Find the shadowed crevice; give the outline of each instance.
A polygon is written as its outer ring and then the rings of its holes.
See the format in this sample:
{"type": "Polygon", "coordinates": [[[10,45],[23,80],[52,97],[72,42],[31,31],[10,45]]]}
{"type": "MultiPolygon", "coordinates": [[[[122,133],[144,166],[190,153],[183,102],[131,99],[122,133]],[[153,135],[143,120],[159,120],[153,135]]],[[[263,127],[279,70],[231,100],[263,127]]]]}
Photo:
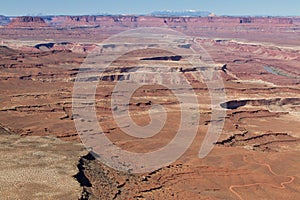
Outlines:
{"type": "Polygon", "coordinates": [[[95,160],[95,158],[89,152],[88,154],[80,158],[79,162],[77,166],[77,167],[79,171],[75,176],[74,174],[74,178],[79,182],[81,187],[83,187],[83,190],[80,198],[78,199],[81,200],[88,200],[90,195],[90,192],[86,189],[92,187],[92,185],[90,181],[86,176],[84,172],[85,168],[85,163],[88,159],[88,161],[95,160]]]}

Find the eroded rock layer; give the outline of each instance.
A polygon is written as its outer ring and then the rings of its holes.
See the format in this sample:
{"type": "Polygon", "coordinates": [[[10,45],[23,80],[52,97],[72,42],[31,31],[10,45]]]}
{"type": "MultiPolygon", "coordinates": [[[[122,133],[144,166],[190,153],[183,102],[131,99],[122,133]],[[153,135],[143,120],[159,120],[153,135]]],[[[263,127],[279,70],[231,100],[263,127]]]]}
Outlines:
{"type": "MultiPolygon", "coordinates": [[[[299,18],[234,18],[229,17],[195,18],[140,17],[128,16],[82,16],[78,17],[55,17],[43,20],[30,18],[17,19],[16,27],[1,28],[0,65],[0,132],[7,134],[11,132],[20,136],[3,136],[3,160],[14,160],[21,163],[15,156],[31,159],[38,166],[30,168],[24,159],[24,167],[37,183],[27,184],[25,188],[40,191],[42,196],[57,197],[45,192],[41,186],[38,177],[43,177],[49,181],[50,191],[58,187],[62,198],[72,190],[75,199],[79,197],[93,199],[282,199],[300,199],[299,169],[300,164],[299,153],[300,92],[299,55],[299,18]],[[195,42],[201,45],[214,61],[213,66],[193,66],[187,63],[188,55],[182,55],[153,48],[130,52],[118,58],[103,72],[101,77],[89,77],[99,83],[95,96],[95,102],[98,120],[103,132],[114,144],[129,151],[138,152],[154,151],[165,146],[176,135],[180,121],[180,102],[169,89],[160,85],[146,85],[136,91],[128,104],[131,116],[136,124],[143,126],[150,124],[149,109],[156,104],[164,106],[168,114],[166,124],[158,134],[147,139],[135,138],[124,133],[114,120],[112,113],[117,107],[111,108],[111,99],[113,95],[125,96],[122,92],[114,94],[113,90],[117,83],[126,80],[143,68],[145,72],[157,72],[157,66],[164,67],[167,72],[176,72],[188,80],[197,97],[201,116],[196,137],[193,143],[179,160],[171,164],[148,173],[138,174],[117,171],[94,159],[89,154],[80,158],[70,154],[78,160],[75,165],[67,161],[72,167],[65,167],[62,161],[54,171],[46,166],[48,176],[40,171],[36,177],[30,170],[40,170],[42,163],[37,158],[53,157],[59,161],[67,156],[68,151],[77,151],[77,145],[61,142],[53,137],[68,141],[81,142],[74,124],[74,116],[72,110],[72,98],[74,82],[78,73],[91,71],[93,68],[81,66],[85,59],[105,38],[121,31],[140,26],[166,26],[193,36],[195,42]],[[208,87],[200,74],[209,69],[219,72],[223,78],[226,100],[220,103],[220,107],[226,111],[225,124],[212,152],[204,158],[199,158],[198,153],[208,128],[217,121],[211,120],[212,112],[211,101],[208,87]],[[72,169],[79,169],[78,177],[84,189],[83,193],[77,182],[68,178],[60,183],[52,173],[70,173],[72,169]],[[44,24],[36,28],[24,28],[23,24],[44,24]],[[58,149],[53,152],[51,148],[58,149]]],[[[10,194],[10,184],[20,189],[25,178],[14,174],[22,174],[13,162],[9,161],[6,165],[17,170],[13,171],[3,168],[0,178],[5,182],[3,192],[4,197],[10,194]],[[16,182],[11,176],[17,176],[16,182]]],[[[102,46],[107,50],[121,50],[124,44],[115,43],[102,46]]],[[[25,189],[20,191],[18,198],[27,193],[25,189]]],[[[184,44],[180,48],[189,49],[191,44],[184,44]]],[[[91,131],[89,126],[86,132],[91,131]]]]}

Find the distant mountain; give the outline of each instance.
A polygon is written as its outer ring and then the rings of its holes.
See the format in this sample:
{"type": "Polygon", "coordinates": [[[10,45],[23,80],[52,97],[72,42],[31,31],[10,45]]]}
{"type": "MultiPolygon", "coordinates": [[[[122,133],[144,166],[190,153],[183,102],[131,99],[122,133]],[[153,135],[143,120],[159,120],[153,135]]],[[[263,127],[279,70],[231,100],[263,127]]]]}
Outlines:
{"type": "Polygon", "coordinates": [[[5,25],[9,23],[10,21],[9,17],[8,17],[1,15],[0,16],[0,25],[5,25]]]}
{"type": "Polygon", "coordinates": [[[204,17],[208,16],[213,13],[206,11],[201,11],[191,10],[187,10],[185,11],[156,11],[151,13],[152,16],[156,16],[171,17],[180,17],[184,16],[189,17],[195,17],[199,16],[204,17]]]}

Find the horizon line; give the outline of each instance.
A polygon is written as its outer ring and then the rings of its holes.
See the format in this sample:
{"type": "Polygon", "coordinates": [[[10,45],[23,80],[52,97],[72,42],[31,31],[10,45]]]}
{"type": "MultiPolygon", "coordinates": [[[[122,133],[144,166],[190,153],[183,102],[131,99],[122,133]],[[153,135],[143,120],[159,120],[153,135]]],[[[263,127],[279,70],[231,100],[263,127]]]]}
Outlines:
{"type": "MultiPolygon", "coordinates": [[[[36,17],[45,17],[64,16],[140,16],[159,17],[209,17],[211,16],[183,16],[177,15],[179,16],[165,15],[145,14],[116,14],[104,13],[100,13],[98,14],[36,14],[16,15],[10,15],[0,14],[0,16],[11,17],[23,17],[27,16],[36,17]]],[[[300,17],[300,15],[275,15],[257,14],[246,14],[242,15],[236,14],[231,15],[229,14],[218,15],[214,13],[210,13],[216,15],[211,17],[299,17],[300,17]]]]}

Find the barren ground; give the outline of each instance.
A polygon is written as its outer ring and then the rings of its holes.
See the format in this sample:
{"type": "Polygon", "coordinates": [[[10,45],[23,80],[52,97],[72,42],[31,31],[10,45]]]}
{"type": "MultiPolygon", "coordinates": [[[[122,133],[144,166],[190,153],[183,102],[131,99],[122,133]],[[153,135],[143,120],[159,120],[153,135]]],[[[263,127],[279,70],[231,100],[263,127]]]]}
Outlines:
{"type": "MultiPolygon", "coordinates": [[[[197,78],[198,72],[188,66],[181,72],[190,82],[198,98],[201,115],[197,135],[193,143],[181,158],[170,165],[145,174],[131,174],[114,170],[92,158],[87,151],[82,150],[81,142],[73,122],[72,105],[72,94],[74,82],[82,62],[93,47],[112,34],[128,29],[133,22],[128,22],[114,26],[113,21],[97,28],[94,22],[83,28],[70,19],[64,24],[57,18],[46,26],[25,28],[18,23],[0,28],[2,46],[0,46],[0,138],[1,146],[0,195],[8,199],[60,199],[244,199],[300,199],[299,151],[300,147],[300,77],[299,20],[297,17],[292,24],[274,20],[273,25],[261,23],[248,24],[220,23],[207,23],[199,28],[195,22],[168,21],[168,26],[192,36],[209,54],[216,64],[215,68],[223,77],[227,99],[221,106],[226,110],[225,124],[221,135],[212,152],[203,159],[198,158],[198,152],[208,127],[212,124],[211,115],[210,99],[207,87],[203,80],[197,78]],[[81,186],[74,177],[79,171],[81,186]]],[[[110,107],[112,91],[118,79],[135,66],[155,66],[158,61],[152,58],[176,56],[169,52],[150,49],[127,54],[112,63],[110,70],[104,74],[104,79],[99,81],[96,96],[97,116],[105,134],[118,146],[130,151],[143,152],[160,148],[167,144],[175,135],[180,114],[179,103],[170,91],[158,85],[145,86],[134,93],[130,103],[130,110],[133,120],[140,125],[147,125],[149,121],[148,111],[153,104],[163,105],[168,111],[168,121],[159,134],[144,140],[125,135],[114,121],[110,107]]],[[[184,57],[180,61],[171,60],[159,61],[162,65],[178,71],[178,66],[183,66],[187,63],[184,57]]],[[[153,19],[149,20],[148,26],[158,23],[153,19]]],[[[136,22],[136,27],[144,24],[136,22]]]]}

